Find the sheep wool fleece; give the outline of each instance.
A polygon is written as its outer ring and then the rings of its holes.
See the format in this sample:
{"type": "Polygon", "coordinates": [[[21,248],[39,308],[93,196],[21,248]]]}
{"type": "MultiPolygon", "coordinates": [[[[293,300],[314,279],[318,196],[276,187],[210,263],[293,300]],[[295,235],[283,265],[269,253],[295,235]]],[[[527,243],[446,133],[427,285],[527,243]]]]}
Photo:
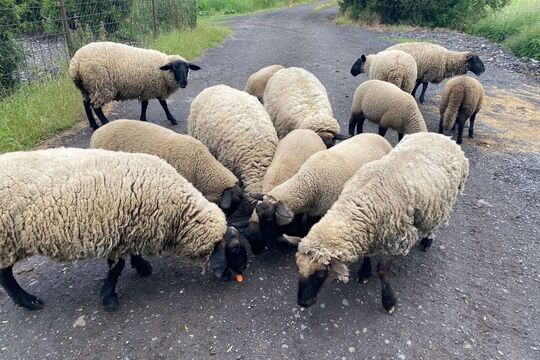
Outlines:
{"type": "Polygon", "coordinates": [[[165,160],[177,170],[179,174],[196,187],[209,201],[216,202],[220,201],[224,190],[233,187],[238,181],[234,174],[215,159],[203,143],[189,135],[179,134],[161,126],[146,122],[130,120],[116,120],[94,131],[90,143],[91,148],[99,148],[107,150],[135,153],[143,153],[155,155],[165,160]]]}
{"type": "Polygon", "coordinates": [[[377,253],[385,255],[406,255],[417,240],[419,235],[433,238],[436,229],[447,222],[458,193],[463,187],[468,174],[469,166],[468,161],[460,147],[448,137],[432,133],[419,133],[406,136],[388,155],[379,160],[367,164],[348,181],[339,198],[328,212],[311,230],[299,245],[299,252],[310,256],[312,260],[326,266],[334,259],[346,264],[351,264],[363,256],[377,253]]]}
{"type": "Polygon", "coordinates": [[[178,89],[179,85],[170,71],[165,71],[158,69],[169,62],[178,60],[187,61],[179,55],[167,55],[157,51],[137,48],[122,44],[110,42],[94,42],[80,48],[71,59],[69,66],[69,74],[75,82],[81,82],[84,89],[88,91],[91,102],[94,107],[98,108],[113,100],[127,100],[131,99],[148,100],[156,98],[165,100],[178,89]]]}
{"type": "MultiPolygon", "coordinates": [[[[225,85],[217,85],[204,90],[192,101],[188,124],[188,133],[205,144],[215,158],[235,174],[243,183],[246,192],[262,192],[262,180],[272,160],[278,141],[276,132],[268,115],[261,103],[253,96],[225,85]]],[[[255,200],[250,198],[250,203],[254,204],[255,200]]]]}
{"type": "Polygon", "coordinates": [[[278,71],[284,68],[282,65],[270,65],[256,72],[249,77],[246,83],[245,90],[247,93],[256,97],[262,102],[264,93],[268,80],[278,71]]]}
{"type": "Polygon", "coordinates": [[[443,117],[444,121],[444,126],[447,130],[452,128],[458,116],[464,120],[468,119],[474,114],[478,113],[482,105],[484,99],[485,93],[483,86],[478,80],[468,76],[459,76],[449,80],[444,87],[439,107],[440,113],[443,117]]]}
{"type": "Polygon", "coordinates": [[[396,50],[386,50],[376,54],[368,55],[364,66],[369,79],[376,79],[392,83],[407,93],[411,93],[415,85],[417,77],[417,67],[416,62],[413,57],[404,51],[396,50]]]}
{"type": "Polygon", "coordinates": [[[0,268],[4,268],[33,255],[43,255],[62,262],[72,262],[83,258],[103,257],[115,260],[129,254],[153,255],[165,251],[181,256],[185,256],[198,263],[207,264],[216,243],[222,240],[226,230],[226,218],[216,205],[209,202],[172,167],[163,160],[151,155],[71,148],[59,148],[38,151],[9,153],[0,156],[0,268]]]}

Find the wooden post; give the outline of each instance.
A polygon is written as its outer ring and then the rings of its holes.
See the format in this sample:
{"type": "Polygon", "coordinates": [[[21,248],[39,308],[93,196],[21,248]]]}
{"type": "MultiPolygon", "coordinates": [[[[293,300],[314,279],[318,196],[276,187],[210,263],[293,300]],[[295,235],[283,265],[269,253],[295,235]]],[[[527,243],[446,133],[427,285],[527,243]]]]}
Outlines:
{"type": "Polygon", "coordinates": [[[156,4],[156,0],[152,0],[152,9],[153,33],[153,34],[156,38],[158,34],[157,21],[157,13],[156,4]]]}
{"type": "Polygon", "coordinates": [[[68,49],[69,54],[70,58],[74,53],[74,49],[70,31],[67,19],[67,15],[66,13],[64,0],[58,0],[59,4],[60,14],[62,22],[65,38],[68,49]]]}

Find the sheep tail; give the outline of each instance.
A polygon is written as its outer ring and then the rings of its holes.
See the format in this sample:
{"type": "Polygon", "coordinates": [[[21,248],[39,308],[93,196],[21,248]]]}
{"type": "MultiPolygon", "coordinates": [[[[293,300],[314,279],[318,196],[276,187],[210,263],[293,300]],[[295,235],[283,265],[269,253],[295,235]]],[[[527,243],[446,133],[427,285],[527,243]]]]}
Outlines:
{"type": "Polygon", "coordinates": [[[457,91],[452,91],[445,97],[441,101],[441,113],[445,115],[443,115],[443,120],[444,128],[448,130],[454,126],[459,110],[463,101],[464,95],[464,91],[458,88],[456,88],[457,91]]]}

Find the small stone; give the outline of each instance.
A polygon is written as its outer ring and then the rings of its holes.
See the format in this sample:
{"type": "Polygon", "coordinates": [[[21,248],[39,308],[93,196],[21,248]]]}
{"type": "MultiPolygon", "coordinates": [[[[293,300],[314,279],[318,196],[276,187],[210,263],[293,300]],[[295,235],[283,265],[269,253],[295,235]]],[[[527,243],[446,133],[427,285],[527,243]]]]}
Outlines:
{"type": "Polygon", "coordinates": [[[404,360],[406,358],[404,354],[399,354],[398,357],[400,360],[404,360]]]}
{"type": "Polygon", "coordinates": [[[320,306],[323,310],[325,307],[325,303],[321,303],[320,306]]]}
{"type": "Polygon", "coordinates": [[[306,325],[302,324],[301,324],[300,328],[302,329],[300,330],[304,330],[308,327],[306,325]]]}
{"type": "Polygon", "coordinates": [[[347,306],[349,306],[349,303],[347,299],[343,299],[342,301],[342,305],[347,306]]]}
{"type": "Polygon", "coordinates": [[[348,350],[350,353],[354,353],[356,351],[355,347],[349,347],[348,350]]]}
{"type": "Polygon", "coordinates": [[[73,324],[73,327],[84,327],[86,324],[84,317],[86,316],[82,315],[78,317],[73,324]]]}
{"type": "Polygon", "coordinates": [[[363,328],[362,332],[363,330],[363,333],[365,333],[367,332],[367,328],[363,328]]]}
{"type": "Polygon", "coordinates": [[[384,342],[385,344],[389,344],[391,342],[387,339],[385,339],[384,342]]]}
{"type": "Polygon", "coordinates": [[[283,347],[281,348],[285,350],[289,348],[290,347],[286,344],[284,344],[280,347],[283,347]]]}
{"type": "Polygon", "coordinates": [[[411,344],[413,343],[409,340],[405,343],[409,346],[413,345],[411,344]]]}

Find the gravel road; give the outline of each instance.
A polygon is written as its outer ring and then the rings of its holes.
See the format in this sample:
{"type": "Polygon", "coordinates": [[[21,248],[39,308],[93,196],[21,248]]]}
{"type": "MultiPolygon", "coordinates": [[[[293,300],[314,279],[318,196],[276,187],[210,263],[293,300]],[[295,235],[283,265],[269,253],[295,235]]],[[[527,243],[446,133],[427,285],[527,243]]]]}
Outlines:
{"type": "MultiPolygon", "coordinates": [[[[118,285],[121,307],[116,313],[105,313],[100,306],[99,289],[106,273],[106,263],[102,260],[83,261],[76,264],[58,264],[37,256],[16,266],[17,276],[25,288],[45,301],[47,306],[37,313],[14,307],[4,292],[0,290],[0,359],[334,359],[540,359],[540,237],[538,232],[540,183],[539,82],[533,78],[508,70],[490,61],[481,80],[486,87],[488,97],[484,111],[478,115],[476,140],[464,139],[463,148],[470,159],[471,175],[447,227],[441,229],[433,247],[426,253],[415,250],[395,263],[391,281],[398,298],[398,310],[392,315],[385,314],[380,303],[380,284],[374,279],[364,286],[354,282],[331,285],[322,290],[316,305],[301,314],[296,304],[296,273],[293,253],[285,254],[273,250],[252,259],[243,284],[223,283],[205,275],[185,261],[169,256],[151,259],[155,273],[149,278],[140,279],[132,269],[126,267],[118,285]]],[[[336,9],[313,12],[314,4],[231,19],[234,34],[220,46],[210,50],[197,62],[204,69],[192,75],[189,87],[170,98],[170,107],[181,123],[174,129],[185,133],[190,101],[205,87],[222,82],[241,89],[250,74],[266,65],[278,63],[288,66],[302,66],[315,74],[327,88],[337,118],[344,126],[349,115],[351,98],[355,88],[364,78],[352,78],[349,73],[350,66],[360,54],[377,52],[395,43],[390,34],[368,29],[336,26],[328,19],[336,9]]],[[[421,109],[431,132],[437,129],[437,104],[443,85],[430,85],[421,109]]],[[[90,132],[86,128],[56,140],[53,145],[87,147],[90,132]]],[[[135,101],[116,105],[111,118],[138,118],[139,104],[135,101]]],[[[168,126],[158,103],[154,100],[149,107],[149,120],[168,126]]],[[[390,130],[387,136],[394,144],[398,136],[390,130]]],[[[366,131],[375,132],[375,127],[369,124],[366,131]]],[[[356,273],[357,263],[350,271],[356,273]]]]}

